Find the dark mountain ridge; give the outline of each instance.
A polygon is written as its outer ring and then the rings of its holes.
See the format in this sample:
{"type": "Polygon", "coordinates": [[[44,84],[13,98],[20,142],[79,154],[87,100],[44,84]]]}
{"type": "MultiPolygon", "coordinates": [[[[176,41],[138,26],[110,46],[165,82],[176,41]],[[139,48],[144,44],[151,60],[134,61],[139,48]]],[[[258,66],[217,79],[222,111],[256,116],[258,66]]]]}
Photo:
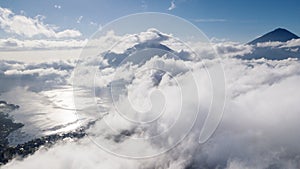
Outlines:
{"type": "Polygon", "coordinates": [[[254,40],[248,43],[249,44],[254,45],[258,43],[269,42],[276,42],[274,41],[282,42],[286,42],[293,39],[298,39],[299,37],[293,33],[285,29],[281,28],[278,28],[274,30],[254,40]]]}

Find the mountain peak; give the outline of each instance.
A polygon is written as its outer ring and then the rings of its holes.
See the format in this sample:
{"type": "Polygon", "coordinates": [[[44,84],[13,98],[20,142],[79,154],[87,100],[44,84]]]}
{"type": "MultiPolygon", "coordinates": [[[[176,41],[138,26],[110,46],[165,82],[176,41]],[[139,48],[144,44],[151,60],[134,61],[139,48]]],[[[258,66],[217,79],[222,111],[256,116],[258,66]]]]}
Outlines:
{"type": "Polygon", "coordinates": [[[254,40],[248,43],[253,45],[258,43],[269,42],[279,41],[280,42],[284,42],[288,41],[292,39],[298,39],[299,37],[293,33],[283,28],[278,28],[274,30],[254,40]]]}
{"type": "Polygon", "coordinates": [[[278,28],[274,30],[275,32],[278,31],[285,31],[290,32],[286,29],[282,28],[278,28]]]}

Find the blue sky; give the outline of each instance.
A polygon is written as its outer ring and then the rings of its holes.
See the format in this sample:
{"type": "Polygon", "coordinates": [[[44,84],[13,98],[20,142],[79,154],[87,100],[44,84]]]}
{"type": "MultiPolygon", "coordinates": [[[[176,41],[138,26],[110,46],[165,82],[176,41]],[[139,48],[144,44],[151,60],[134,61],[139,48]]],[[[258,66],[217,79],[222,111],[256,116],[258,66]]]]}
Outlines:
{"type": "MultiPolygon", "coordinates": [[[[300,14],[300,0],[294,0],[278,1],[256,0],[247,1],[237,0],[222,1],[220,0],[178,0],[173,1],[167,0],[87,0],[83,1],[65,0],[55,0],[51,1],[41,0],[0,0],[0,7],[7,8],[16,14],[24,15],[32,18],[38,15],[45,16],[44,23],[48,24],[52,24],[62,29],[75,29],[80,31],[84,37],[89,37],[92,33],[96,31],[99,25],[104,25],[113,20],[125,15],[141,12],[160,12],[172,14],[184,18],[188,20],[200,28],[210,38],[228,39],[234,41],[247,42],[260,35],[278,27],[284,27],[297,34],[300,35],[300,24],[299,20],[300,14]],[[173,2],[174,3],[173,10],[168,10],[173,2]]],[[[11,35],[3,33],[0,34],[3,38],[11,35]]]]}

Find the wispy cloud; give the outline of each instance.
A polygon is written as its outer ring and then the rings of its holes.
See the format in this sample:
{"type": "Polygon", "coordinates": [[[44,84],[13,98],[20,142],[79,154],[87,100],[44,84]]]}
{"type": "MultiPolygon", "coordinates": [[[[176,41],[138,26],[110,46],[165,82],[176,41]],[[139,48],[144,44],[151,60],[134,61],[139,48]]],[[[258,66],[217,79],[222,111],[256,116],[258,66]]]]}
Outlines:
{"type": "Polygon", "coordinates": [[[78,24],[82,22],[81,21],[83,18],[83,16],[79,16],[76,21],[78,24]]]}
{"type": "Polygon", "coordinates": [[[145,0],[143,0],[141,1],[142,5],[141,4],[142,9],[146,10],[148,7],[148,6],[145,0]]]}
{"type": "Polygon", "coordinates": [[[37,39],[31,39],[23,40],[12,38],[8,38],[6,39],[0,39],[0,50],[3,51],[15,51],[34,50],[44,50],[63,49],[75,49],[84,47],[84,46],[87,42],[87,40],[79,40],[73,39],[61,40],[57,40],[37,39]]]}
{"type": "Polygon", "coordinates": [[[99,25],[95,22],[91,21],[90,24],[90,25],[95,26],[99,25]]]}
{"type": "Polygon", "coordinates": [[[54,5],[54,8],[59,9],[61,9],[61,5],[54,5]]]}
{"type": "Polygon", "coordinates": [[[167,9],[170,11],[176,8],[175,1],[176,0],[172,0],[171,3],[170,7],[167,9]]]}
{"type": "Polygon", "coordinates": [[[202,19],[193,19],[194,22],[226,22],[229,20],[218,18],[210,18],[204,19],[200,18],[202,19]]]}
{"type": "Polygon", "coordinates": [[[24,10],[20,10],[20,14],[22,15],[26,15],[26,12],[24,10]]]}

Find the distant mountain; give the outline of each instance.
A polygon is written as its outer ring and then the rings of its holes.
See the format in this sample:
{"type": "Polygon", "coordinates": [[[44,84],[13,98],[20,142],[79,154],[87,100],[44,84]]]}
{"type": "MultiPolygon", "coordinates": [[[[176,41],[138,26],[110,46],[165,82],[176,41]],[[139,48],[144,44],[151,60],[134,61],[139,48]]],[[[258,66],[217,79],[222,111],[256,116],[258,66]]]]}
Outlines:
{"type": "MultiPolygon", "coordinates": [[[[149,39],[139,43],[127,48],[123,53],[117,53],[110,51],[104,54],[104,57],[108,62],[110,66],[115,67],[119,66],[123,62],[125,58],[127,58],[126,60],[136,64],[137,63],[141,64],[149,60],[153,57],[166,55],[167,57],[174,58],[174,56],[176,56],[181,59],[184,60],[190,60],[191,58],[190,53],[187,52],[182,50],[178,52],[173,50],[167,46],[162,43],[164,41],[169,39],[170,37],[167,36],[154,29],[149,29],[147,32],[152,34],[154,38],[149,39]]],[[[140,39],[143,37],[136,36],[140,39]]]]}
{"type": "Polygon", "coordinates": [[[298,39],[299,37],[293,33],[287,30],[282,28],[279,28],[262,36],[248,43],[249,44],[256,45],[254,44],[265,42],[272,42],[277,41],[282,42],[286,42],[293,39],[298,39]]]}
{"type": "Polygon", "coordinates": [[[264,58],[274,60],[278,60],[290,58],[299,58],[300,60],[300,46],[294,46],[290,47],[283,45],[278,44],[278,46],[266,45],[258,45],[258,43],[271,42],[283,42],[283,43],[293,39],[297,39],[300,38],[296,35],[285,29],[279,28],[266,34],[248,43],[248,45],[253,45],[253,49],[252,52],[243,56],[238,56],[239,58],[248,59],[257,59],[264,58]]]}

